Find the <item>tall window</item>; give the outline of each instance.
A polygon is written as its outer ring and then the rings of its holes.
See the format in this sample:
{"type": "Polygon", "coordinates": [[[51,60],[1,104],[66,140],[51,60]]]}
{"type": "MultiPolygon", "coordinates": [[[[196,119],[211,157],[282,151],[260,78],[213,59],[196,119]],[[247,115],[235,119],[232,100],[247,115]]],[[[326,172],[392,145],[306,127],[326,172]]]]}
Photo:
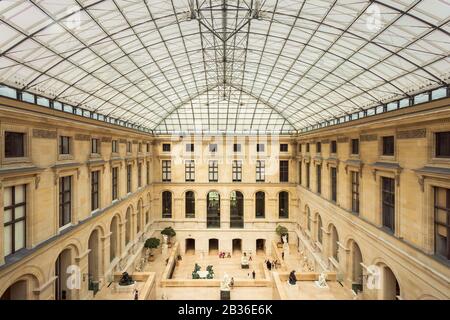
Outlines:
{"type": "Polygon", "coordinates": [[[435,134],[435,156],[438,158],[450,158],[450,132],[440,132],[435,134]]]}
{"type": "Polygon", "coordinates": [[[132,153],[132,143],[133,142],[129,141],[127,143],[127,153],[132,153]]]}
{"type": "Polygon", "coordinates": [[[322,165],[317,165],[317,176],[316,174],[317,182],[317,193],[321,194],[321,189],[322,183],[321,185],[322,179],[322,165]]]}
{"type": "Polygon", "coordinates": [[[258,143],[257,145],[256,143],[256,148],[257,152],[264,152],[265,150],[265,145],[260,143],[258,143]]]}
{"type": "Polygon", "coordinates": [[[127,193],[130,193],[132,190],[132,167],[130,163],[128,166],[127,164],[127,173],[126,171],[127,177],[127,193]]]}
{"type": "Polygon", "coordinates": [[[280,144],[280,152],[288,152],[288,144],[280,144]]]}
{"type": "Polygon", "coordinates": [[[280,177],[279,176],[280,182],[289,182],[289,161],[283,160],[281,161],[280,162],[280,173],[279,171],[280,177]]]}
{"type": "Polygon", "coordinates": [[[256,160],[256,182],[264,182],[265,180],[265,161],[263,160],[256,160]]]}
{"type": "Polygon", "coordinates": [[[382,225],[393,233],[395,230],[395,179],[384,177],[381,178],[382,188],[382,225]]]}
{"type": "Polygon", "coordinates": [[[305,166],[306,164],[306,186],[309,190],[310,186],[310,163],[306,163],[305,166]]]}
{"type": "Polygon", "coordinates": [[[16,132],[10,132],[6,131],[5,134],[5,158],[25,157],[25,135],[24,133],[16,132]]]}
{"type": "Polygon", "coordinates": [[[309,153],[310,151],[310,143],[307,143],[306,146],[306,153],[309,153]]]}
{"type": "Polygon", "coordinates": [[[146,152],[149,153],[150,151],[150,143],[146,143],[146,152]]]}
{"type": "Polygon", "coordinates": [[[232,178],[233,182],[241,182],[242,180],[242,161],[240,160],[233,160],[232,167],[232,178]]]}
{"type": "Polygon", "coordinates": [[[146,184],[149,185],[150,185],[150,161],[147,161],[146,164],[146,184]]]}
{"type": "Polygon", "coordinates": [[[118,199],[118,167],[114,167],[113,169],[112,167],[112,200],[114,200],[118,199]]]}
{"type": "Polygon", "coordinates": [[[171,180],[171,161],[169,160],[162,160],[162,181],[165,182],[170,182],[171,180]]]}
{"type": "Polygon", "coordinates": [[[351,142],[351,154],[354,155],[358,155],[359,153],[359,139],[352,139],[351,142]]]}
{"type": "Polygon", "coordinates": [[[436,254],[448,260],[450,259],[450,194],[450,189],[434,187],[434,218],[435,240],[435,250],[436,254]]]}
{"type": "Polygon", "coordinates": [[[116,140],[112,140],[112,153],[118,153],[118,141],[116,140]]]}
{"type": "Polygon", "coordinates": [[[220,195],[217,191],[212,191],[208,193],[207,198],[207,228],[220,228],[220,195]]]}
{"type": "Polygon", "coordinates": [[[194,152],[194,144],[190,143],[188,144],[186,144],[186,152],[194,152]]]}
{"type": "Polygon", "coordinates": [[[142,185],[142,163],[139,163],[138,166],[138,187],[139,189],[142,185]]]}
{"type": "Polygon", "coordinates": [[[309,207],[306,207],[306,216],[307,228],[310,232],[311,230],[311,216],[309,207]]]}
{"type": "Polygon", "coordinates": [[[330,149],[330,153],[332,154],[336,154],[337,152],[337,142],[338,141],[334,140],[332,141],[331,142],[330,149]]]}
{"type": "Polygon", "coordinates": [[[284,191],[279,193],[279,218],[289,218],[289,193],[284,191]]]}
{"type": "Polygon", "coordinates": [[[96,170],[98,171],[92,171],[91,174],[91,211],[93,211],[99,209],[99,175],[100,171],[96,170]]]}
{"type": "Polygon", "coordinates": [[[95,138],[91,139],[91,153],[95,154],[99,154],[100,152],[99,139],[95,138]]]}
{"type": "Polygon", "coordinates": [[[163,152],[170,152],[171,150],[171,145],[169,144],[163,144],[162,146],[163,152]]]}
{"type": "Polygon", "coordinates": [[[351,173],[352,195],[352,211],[355,213],[359,213],[359,173],[357,172],[352,171],[351,173]]]}
{"type": "Polygon", "coordinates": [[[66,136],[60,136],[59,147],[59,154],[63,155],[66,154],[70,154],[70,137],[66,136]]]}
{"type": "Polygon", "coordinates": [[[195,180],[195,161],[193,160],[186,160],[185,165],[185,181],[188,182],[194,182],[195,180]]]}
{"type": "Polygon", "coordinates": [[[234,145],[233,143],[233,152],[237,153],[241,152],[241,144],[239,144],[235,143],[234,145]]]}
{"type": "Polygon", "coordinates": [[[195,195],[193,191],[187,191],[185,195],[185,214],[186,218],[195,218],[195,195]]]}
{"type": "Polygon", "coordinates": [[[16,252],[25,247],[26,243],[26,184],[4,188],[3,198],[4,212],[4,216],[3,220],[4,226],[3,234],[4,246],[4,255],[7,256],[16,252]]]}
{"type": "Polygon", "coordinates": [[[382,151],[384,156],[394,156],[395,150],[395,141],[394,136],[387,136],[382,138],[382,151]]]}
{"type": "Polygon", "coordinates": [[[63,227],[71,222],[72,204],[72,176],[67,176],[65,177],[60,177],[59,180],[59,227],[63,227]]]}
{"type": "Polygon", "coordinates": [[[255,214],[256,218],[265,218],[265,193],[260,191],[261,192],[257,192],[255,198],[256,206],[255,204],[256,210],[255,214]]]}
{"type": "Polygon", "coordinates": [[[317,142],[316,145],[316,153],[321,153],[321,146],[322,148],[321,142],[317,142]]]}
{"type": "Polygon", "coordinates": [[[209,163],[209,182],[218,182],[218,161],[216,160],[210,160],[209,163]]]}
{"type": "Polygon", "coordinates": [[[244,198],[242,193],[238,191],[233,191],[230,196],[230,228],[243,228],[244,226],[244,222],[243,218],[244,214],[244,198]]]}
{"type": "Polygon", "coordinates": [[[302,163],[303,162],[299,161],[299,166],[297,167],[299,167],[298,171],[299,169],[298,174],[298,181],[299,185],[302,185],[302,163]]]}
{"type": "Polygon", "coordinates": [[[322,224],[322,220],[320,216],[321,215],[318,215],[318,219],[317,232],[317,239],[320,244],[322,244],[323,240],[323,235],[322,224]]]}
{"type": "Polygon", "coordinates": [[[171,218],[172,216],[172,193],[168,191],[164,191],[162,195],[162,218],[171,218]]]}
{"type": "Polygon", "coordinates": [[[331,200],[335,202],[337,202],[337,168],[333,167],[331,167],[330,170],[331,190],[331,200]]]}
{"type": "Polygon", "coordinates": [[[138,152],[141,153],[142,151],[142,143],[139,142],[138,145],[138,152]]]}

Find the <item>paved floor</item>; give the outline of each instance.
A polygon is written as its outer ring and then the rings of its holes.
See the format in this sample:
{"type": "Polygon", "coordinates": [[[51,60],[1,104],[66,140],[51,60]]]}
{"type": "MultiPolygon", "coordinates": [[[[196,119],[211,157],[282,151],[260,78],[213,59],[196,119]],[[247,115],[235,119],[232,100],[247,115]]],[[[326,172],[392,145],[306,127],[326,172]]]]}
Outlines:
{"type": "MultiPolygon", "coordinates": [[[[160,288],[160,295],[157,296],[157,299],[162,299],[162,294],[164,294],[165,298],[169,300],[220,300],[220,293],[219,288],[215,287],[208,288],[202,287],[169,287],[167,288],[160,288]]],[[[235,287],[230,292],[231,300],[268,300],[272,299],[272,287],[235,287]]]]}

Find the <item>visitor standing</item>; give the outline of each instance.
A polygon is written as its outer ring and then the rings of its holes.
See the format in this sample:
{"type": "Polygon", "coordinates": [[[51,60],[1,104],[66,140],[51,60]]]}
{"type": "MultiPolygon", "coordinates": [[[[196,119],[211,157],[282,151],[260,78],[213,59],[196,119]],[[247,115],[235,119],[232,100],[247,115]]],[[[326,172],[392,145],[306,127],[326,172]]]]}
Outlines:
{"type": "Polygon", "coordinates": [[[256,273],[254,269],[252,272],[253,281],[254,279],[255,281],[256,275],[256,273]]]}

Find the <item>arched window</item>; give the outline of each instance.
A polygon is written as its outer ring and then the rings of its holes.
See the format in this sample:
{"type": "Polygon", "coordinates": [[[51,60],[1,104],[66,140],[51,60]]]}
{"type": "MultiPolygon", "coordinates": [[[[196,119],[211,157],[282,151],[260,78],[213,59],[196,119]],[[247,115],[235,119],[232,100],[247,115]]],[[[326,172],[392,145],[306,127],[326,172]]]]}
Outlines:
{"type": "Polygon", "coordinates": [[[323,237],[322,224],[322,220],[319,214],[318,216],[317,235],[317,239],[320,244],[322,244],[323,237]]]}
{"type": "Polygon", "coordinates": [[[265,218],[265,193],[263,192],[257,192],[255,198],[256,204],[255,206],[256,210],[255,214],[256,218],[265,218]]]}
{"type": "Polygon", "coordinates": [[[220,228],[220,195],[217,191],[212,191],[208,193],[207,198],[207,228],[220,228]]]}
{"type": "Polygon", "coordinates": [[[244,198],[242,193],[238,191],[232,191],[230,197],[230,228],[243,228],[244,226],[243,214],[244,212],[244,198]]]}
{"type": "Polygon", "coordinates": [[[111,232],[110,241],[110,261],[113,261],[116,257],[118,253],[118,228],[119,224],[117,215],[112,220],[110,227],[110,234],[111,232]]]}
{"type": "Polygon", "coordinates": [[[306,218],[307,228],[310,232],[311,230],[311,222],[310,211],[309,207],[306,207],[306,218]]]}
{"type": "Polygon", "coordinates": [[[125,234],[125,243],[126,245],[130,242],[131,238],[131,208],[128,208],[126,213],[126,217],[125,234]]]}
{"type": "Polygon", "coordinates": [[[162,195],[162,218],[172,218],[172,193],[169,191],[164,191],[162,195]]]}
{"type": "Polygon", "coordinates": [[[185,217],[188,218],[195,218],[195,195],[193,191],[187,191],[185,195],[185,217]]]}
{"type": "Polygon", "coordinates": [[[284,191],[279,193],[279,218],[289,218],[289,193],[284,191]]]}
{"type": "Polygon", "coordinates": [[[334,226],[332,226],[331,235],[331,241],[332,241],[331,245],[333,258],[337,261],[339,261],[339,239],[336,227],[334,226]]]}
{"type": "Polygon", "coordinates": [[[143,205],[142,201],[141,199],[138,203],[137,214],[137,232],[138,234],[141,230],[142,217],[143,205]]]}

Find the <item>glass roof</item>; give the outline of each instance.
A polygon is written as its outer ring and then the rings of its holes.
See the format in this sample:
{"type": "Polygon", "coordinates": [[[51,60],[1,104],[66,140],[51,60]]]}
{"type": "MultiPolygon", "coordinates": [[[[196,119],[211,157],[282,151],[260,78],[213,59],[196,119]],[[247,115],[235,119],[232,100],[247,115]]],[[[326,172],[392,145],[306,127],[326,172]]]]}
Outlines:
{"type": "Polygon", "coordinates": [[[449,32],[450,2],[446,0],[313,0],[219,0],[37,0],[31,1],[5,0],[0,2],[0,82],[108,116],[131,122],[159,133],[199,131],[235,133],[249,131],[290,133],[396,99],[413,96],[417,92],[449,84],[450,68],[450,41],[449,32]]]}

